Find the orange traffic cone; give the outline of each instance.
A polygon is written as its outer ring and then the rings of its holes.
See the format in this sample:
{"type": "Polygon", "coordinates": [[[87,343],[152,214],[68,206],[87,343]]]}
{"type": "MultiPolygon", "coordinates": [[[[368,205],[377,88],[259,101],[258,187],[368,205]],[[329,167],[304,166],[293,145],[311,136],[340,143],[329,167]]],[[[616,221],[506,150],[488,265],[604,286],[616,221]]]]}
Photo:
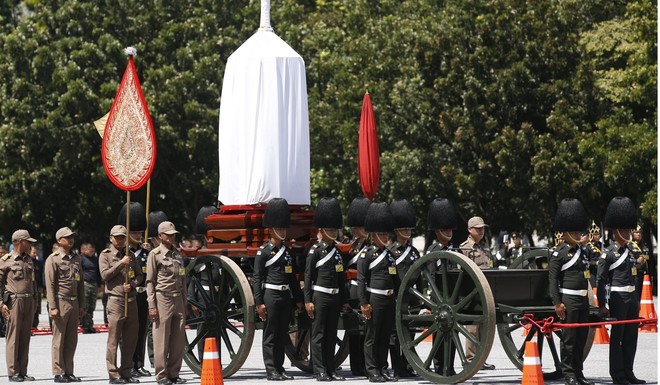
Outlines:
{"type": "MultiPolygon", "coordinates": [[[[639,318],[656,318],[657,316],[654,307],[651,286],[650,276],[647,273],[644,277],[640,307],[639,318]]],[[[639,332],[644,332],[657,333],[657,323],[655,324],[640,324],[639,332]]]]}
{"type": "Polygon", "coordinates": [[[533,341],[530,341],[525,343],[525,353],[523,365],[523,370],[522,385],[544,385],[543,375],[541,367],[541,363],[537,343],[533,341]]]}
{"type": "MultiPolygon", "coordinates": [[[[610,340],[607,329],[606,329],[605,325],[603,325],[597,329],[595,333],[593,343],[596,344],[609,344],[610,340]]],[[[599,307],[597,296],[597,288],[593,288],[593,292],[595,304],[596,307],[599,307]]]]}
{"type": "Polygon", "coordinates": [[[213,336],[204,340],[204,349],[202,365],[202,372],[200,385],[224,385],[219,353],[217,346],[216,340],[213,336]]]}

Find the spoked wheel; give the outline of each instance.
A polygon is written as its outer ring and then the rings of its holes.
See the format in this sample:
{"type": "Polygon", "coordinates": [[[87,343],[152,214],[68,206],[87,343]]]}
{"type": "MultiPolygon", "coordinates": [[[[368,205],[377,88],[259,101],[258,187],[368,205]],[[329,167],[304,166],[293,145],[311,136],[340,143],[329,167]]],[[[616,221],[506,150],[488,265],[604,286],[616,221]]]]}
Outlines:
{"type": "Polygon", "coordinates": [[[193,372],[200,374],[204,343],[204,338],[215,337],[221,358],[223,376],[228,377],[235,373],[242,365],[248,356],[253,341],[255,328],[255,309],[253,295],[247,279],[237,264],[224,256],[202,256],[194,259],[187,267],[188,287],[188,304],[200,310],[194,313],[185,323],[194,330],[187,331],[184,359],[193,372]]]}
{"type": "Polygon", "coordinates": [[[495,333],[496,316],[494,298],[487,280],[483,273],[475,263],[461,254],[453,252],[443,251],[427,254],[412,265],[403,279],[397,300],[396,326],[403,353],[416,372],[427,380],[437,383],[457,383],[466,381],[481,369],[491,349],[495,333]],[[467,363],[465,350],[459,336],[474,342],[477,351],[471,362],[467,363]],[[480,335],[477,339],[468,330],[469,326],[480,326],[480,335]],[[420,274],[428,289],[422,289],[414,287],[420,274]],[[454,355],[450,350],[456,349],[456,356],[460,359],[458,363],[450,362],[454,355]],[[432,335],[433,343],[424,343],[424,338],[432,335]],[[413,336],[409,331],[422,332],[413,336]]]}
{"type": "Polygon", "coordinates": [[[547,267],[551,252],[550,249],[544,248],[537,249],[532,249],[525,252],[514,260],[513,260],[508,269],[528,269],[547,268],[547,267]]]}
{"type": "MultiPolygon", "coordinates": [[[[311,337],[311,321],[306,314],[301,314],[296,317],[296,321],[290,325],[290,337],[286,344],[285,351],[286,355],[294,366],[307,373],[313,373],[313,369],[311,357],[310,339],[311,337]]],[[[342,364],[348,356],[349,352],[348,340],[347,335],[341,336],[338,334],[336,338],[336,344],[334,362],[336,368],[342,364]]]]}
{"type": "MultiPolygon", "coordinates": [[[[544,379],[549,381],[560,379],[563,375],[561,369],[561,363],[559,351],[559,346],[561,338],[561,330],[556,330],[551,334],[547,336],[540,332],[539,328],[532,323],[527,335],[523,335],[525,328],[518,323],[498,323],[497,327],[499,338],[506,353],[510,360],[518,369],[522,370],[524,359],[526,342],[533,341],[537,342],[544,379]],[[547,345],[550,355],[544,359],[544,346],[547,345]]],[[[592,347],[596,330],[593,328],[589,328],[586,344],[583,353],[583,361],[586,359],[592,347]]],[[[589,303],[591,307],[595,307],[595,301],[593,295],[589,294],[589,303]]],[[[591,285],[589,285],[588,293],[592,293],[591,285]]]]}

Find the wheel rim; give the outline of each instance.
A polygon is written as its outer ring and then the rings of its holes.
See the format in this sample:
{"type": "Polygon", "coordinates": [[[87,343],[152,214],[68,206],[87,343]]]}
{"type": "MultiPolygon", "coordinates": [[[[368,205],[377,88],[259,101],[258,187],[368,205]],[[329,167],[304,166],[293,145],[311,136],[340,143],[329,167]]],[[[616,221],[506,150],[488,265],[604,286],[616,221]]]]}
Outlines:
{"type": "Polygon", "coordinates": [[[397,309],[396,326],[403,353],[418,374],[430,381],[438,383],[453,383],[464,382],[478,372],[484,364],[492,346],[495,332],[495,303],[488,281],[477,265],[472,261],[459,253],[443,251],[427,254],[412,265],[402,280],[397,300],[397,309]],[[456,347],[456,354],[464,365],[459,372],[454,364],[455,375],[446,371],[450,355],[450,340],[456,347]],[[477,351],[471,362],[467,363],[464,348],[458,336],[471,339],[476,345],[477,351]],[[432,367],[435,352],[443,348],[445,362],[440,365],[445,371],[437,374],[432,367]],[[466,328],[469,325],[481,325],[480,338],[476,341],[466,328]],[[414,285],[420,275],[431,291],[415,289],[414,285]],[[433,341],[429,350],[421,344],[427,336],[433,336],[433,341]],[[434,274],[427,266],[436,266],[438,259],[442,263],[434,274]],[[422,333],[412,337],[408,330],[422,333]],[[420,309],[427,310],[428,314],[419,314],[420,309]],[[459,267],[459,269],[449,269],[450,265],[459,267]],[[416,306],[415,302],[423,304],[416,306]]]}
{"type": "Polygon", "coordinates": [[[189,330],[186,334],[186,345],[183,359],[198,376],[201,372],[201,362],[200,358],[203,353],[204,339],[215,336],[223,367],[223,376],[228,377],[235,373],[247,359],[253,341],[255,326],[255,309],[253,295],[248,281],[239,266],[227,257],[203,256],[195,259],[187,266],[187,275],[189,283],[188,303],[200,309],[201,313],[187,319],[186,324],[196,330],[189,330]],[[214,290],[210,290],[209,282],[213,282],[214,290]]]}
{"type": "MultiPolygon", "coordinates": [[[[290,338],[286,341],[285,351],[286,355],[294,366],[306,373],[313,373],[313,368],[311,360],[311,350],[310,346],[311,328],[311,320],[304,314],[299,314],[294,318],[295,322],[290,325],[290,338]]],[[[335,368],[339,367],[349,355],[348,337],[345,332],[344,337],[337,336],[334,360],[335,368]]]]}
{"type": "MultiPolygon", "coordinates": [[[[536,249],[529,250],[525,252],[514,260],[509,267],[511,269],[518,269],[522,268],[526,263],[530,264],[538,258],[544,257],[548,262],[550,255],[550,250],[546,248],[536,249]]],[[[533,268],[537,268],[535,262],[533,268]]],[[[528,268],[530,267],[523,267],[528,268]]]]}

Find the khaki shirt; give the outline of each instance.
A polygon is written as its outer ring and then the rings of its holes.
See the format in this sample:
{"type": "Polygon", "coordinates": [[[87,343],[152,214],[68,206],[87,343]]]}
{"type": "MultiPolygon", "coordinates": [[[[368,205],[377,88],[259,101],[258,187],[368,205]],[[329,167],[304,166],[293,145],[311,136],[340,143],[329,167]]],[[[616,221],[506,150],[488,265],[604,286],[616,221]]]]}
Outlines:
{"type": "MultiPolygon", "coordinates": [[[[35,279],[34,266],[31,258],[27,254],[19,255],[14,249],[12,252],[4,255],[0,260],[0,307],[4,304],[3,300],[5,292],[16,294],[23,294],[27,293],[35,295],[35,279]]],[[[7,306],[11,306],[11,303],[7,306]]]]}
{"type": "Polygon", "coordinates": [[[128,265],[128,269],[120,262],[125,254],[125,250],[119,251],[112,245],[108,248],[103,250],[99,257],[99,265],[101,276],[105,283],[105,292],[110,295],[124,297],[123,285],[125,281],[128,272],[129,282],[132,287],[128,297],[136,295],[135,287],[143,281],[144,277],[140,266],[132,253],[130,253],[133,263],[128,265]]]}
{"type": "Polygon", "coordinates": [[[460,249],[466,256],[474,261],[480,269],[487,269],[491,267],[490,252],[486,251],[480,244],[474,242],[474,240],[469,236],[468,239],[460,245],[460,249]]]}
{"type": "Polygon", "coordinates": [[[59,299],[63,297],[70,298],[75,297],[81,307],[84,302],[84,285],[82,275],[81,257],[76,254],[72,255],[65,254],[63,250],[58,250],[47,258],[45,265],[45,285],[47,293],[47,298],[50,309],[59,309],[59,299]]]}
{"type": "Polygon", "coordinates": [[[156,292],[181,295],[183,298],[187,298],[186,274],[181,255],[175,248],[169,249],[162,244],[155,249],[151,251],[147,259],[147,276],[146,280],[147,296],[147,300],[150,308],[157,308],[156,292]]]}

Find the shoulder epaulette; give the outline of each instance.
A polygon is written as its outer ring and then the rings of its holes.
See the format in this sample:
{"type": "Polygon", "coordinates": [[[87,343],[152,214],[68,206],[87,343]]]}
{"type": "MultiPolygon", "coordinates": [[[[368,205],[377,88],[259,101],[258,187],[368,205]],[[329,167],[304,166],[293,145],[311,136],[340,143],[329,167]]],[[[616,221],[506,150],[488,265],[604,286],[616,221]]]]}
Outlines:
{"type": "Polygon", "coordinates": [[[8,253],[4,255],[1,259],[4,261],[6,261],[11,255],[12,254],[8,253]]]}
{"type": "Polygon", "coordinates": [[[636,242],[635,241],[631,241],[630,240],[629,245],[632,245],[632,249],[630,250],[637,252],[643,252],[636,242]]]}
{"type": "Polygon", "coordinates": [[[103,250],[102,249],[102,253],[111,252],[111,249],[109,248],[107,248],[103,250]]]}
{"type": "Polygon", "coordinates": [[[468,244],[469,242],[469,240],[468,240],[464,241],[464,242],[460,244],[461,247],[468,244]]]}
{"type": "Polygon", "coordinates": [[[317,243],[313,245],[312,246],[307,254],[312,255],[316,252],[315,251],[319,246],[319,244],[317,243]]]}
{"type": "Polygon", "coordinates": [[[153,252],[155,254],[159,254],[161,252],[160,248],[156,248],[153,252]]]}

